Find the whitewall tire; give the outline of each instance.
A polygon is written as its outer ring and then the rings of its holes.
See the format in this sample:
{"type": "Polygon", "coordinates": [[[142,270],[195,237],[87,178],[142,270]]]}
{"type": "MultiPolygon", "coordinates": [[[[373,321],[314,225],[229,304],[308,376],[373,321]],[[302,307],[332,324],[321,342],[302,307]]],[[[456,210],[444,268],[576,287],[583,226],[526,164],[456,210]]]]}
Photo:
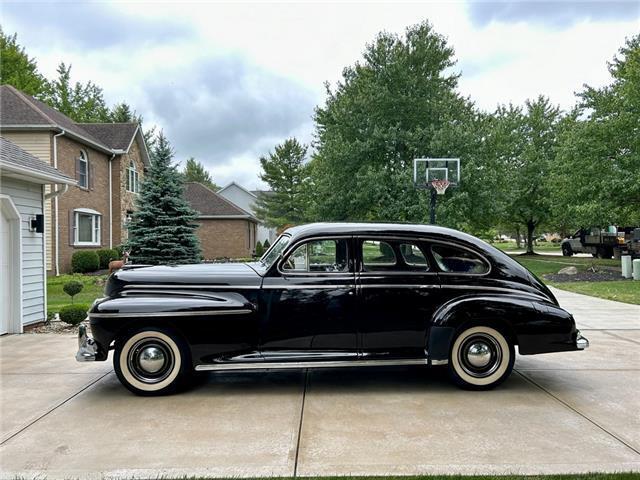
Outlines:
{"type": "Polygon", "coordinates": [[[464,388],[480,390],[490,389],[502,383],[510,374],[513,368],[515,357],[514,347],[501,332],[494,328],[480,325],[462,329],[455,338],[451,348],[449,362],[449,371],[455,382],[464,388]]]}
{"type": "Polygon", "coordinates": [[[162,329],[147,328],[132,333],[116,343],[114,359],[114,369],[121,383],[134,393],[141,395],[160,395],[172,393],[182,385],[191,368],[188,350],[182,340],[176,335],[162,329]]]}

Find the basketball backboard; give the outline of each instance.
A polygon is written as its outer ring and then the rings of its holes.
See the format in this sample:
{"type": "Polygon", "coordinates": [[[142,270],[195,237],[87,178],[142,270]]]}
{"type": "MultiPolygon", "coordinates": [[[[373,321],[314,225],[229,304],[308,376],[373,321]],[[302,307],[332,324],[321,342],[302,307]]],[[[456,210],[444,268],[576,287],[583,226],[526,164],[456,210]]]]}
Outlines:
{"type": "Polygon", "coordinates": [[[418,188],[430,188],[433,181],[444,180],[449,181],[449,185],[455,187],[460,183],[460,158],[418,158],[414,160],[414,168],[413,177],[414,185],[418,188]]]}

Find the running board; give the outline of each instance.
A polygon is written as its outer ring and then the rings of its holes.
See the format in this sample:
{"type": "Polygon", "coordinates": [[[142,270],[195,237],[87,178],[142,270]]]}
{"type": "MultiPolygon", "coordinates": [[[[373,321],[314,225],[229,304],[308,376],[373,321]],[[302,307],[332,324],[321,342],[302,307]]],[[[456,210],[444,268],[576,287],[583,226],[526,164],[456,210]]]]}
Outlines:
{"type": "Polygon", "coordinates": [[[375,360],[358,360],[332,361],[270,362],[234,363],[200,364],[195,367],[195,371],[249,370],[290,369],[319,368],[353,367],[376,366],[397,366],[420,365],[445,365],[449,362],[446,360],[436,360],[430,361],[424,357],[420,359],[375,360]]]}

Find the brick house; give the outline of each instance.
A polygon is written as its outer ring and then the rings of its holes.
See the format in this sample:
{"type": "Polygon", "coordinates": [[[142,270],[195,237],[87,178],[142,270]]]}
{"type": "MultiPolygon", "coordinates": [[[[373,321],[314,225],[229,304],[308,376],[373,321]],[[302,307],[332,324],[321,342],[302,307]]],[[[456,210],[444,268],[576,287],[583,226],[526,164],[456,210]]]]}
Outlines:
{"type": "Polygon", "coordinates": [[[79,124],[45,104],[8,85],[2,85],[0,89],[0,134],[19,147],[77,181],[77,185],[69,188],[66,194],[45,203],[46,268],[49,275],[70,272],[72,253],[84,249],[111,248],[120,244],[126,239],[126,222],[134,207],[134,201],[145,169],[149,164],[149,157],[142,132],[137,123],[79,124]]]}
{"type": "Polygon", "coordinates": [[[199,226],[196,232],[201,243],[204,260],[213,260],[217,258],[243,258],[250,257],[254,254],[255,250],[258,221],[254,216],[205,186],[196,182],[186,182],[185,187],[185,198],[198,213],[197,222],[199,226]]]}

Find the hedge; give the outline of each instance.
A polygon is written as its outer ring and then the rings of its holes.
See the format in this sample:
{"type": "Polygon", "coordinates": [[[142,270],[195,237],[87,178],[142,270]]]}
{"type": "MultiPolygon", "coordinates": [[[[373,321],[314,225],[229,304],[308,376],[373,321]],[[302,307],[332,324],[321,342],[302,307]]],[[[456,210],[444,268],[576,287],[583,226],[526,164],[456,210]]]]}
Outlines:
{"type": "Polygon", "coordinates": [[[74,326],[80,324],[87,316],[87,311],[89,310],[89,306],[85,304],[73,304],[62,307],[59,314],[61,321],[74,326]]]}
{"type": "Polygon", "coordinates": [[[84,273],[97,271],[100,267],[100,259],[96,251],[92,250],[82,250],[74,253],[72,257],[72,271],[76,273],[84,273]]]}
{"type": "Polygon", "coordinates": [[[100,249],[96,251],[99,258],[100,269],[107,269],[110,261],[114,260],[118,260],[122,257],[116,249],[100,249]]]}

